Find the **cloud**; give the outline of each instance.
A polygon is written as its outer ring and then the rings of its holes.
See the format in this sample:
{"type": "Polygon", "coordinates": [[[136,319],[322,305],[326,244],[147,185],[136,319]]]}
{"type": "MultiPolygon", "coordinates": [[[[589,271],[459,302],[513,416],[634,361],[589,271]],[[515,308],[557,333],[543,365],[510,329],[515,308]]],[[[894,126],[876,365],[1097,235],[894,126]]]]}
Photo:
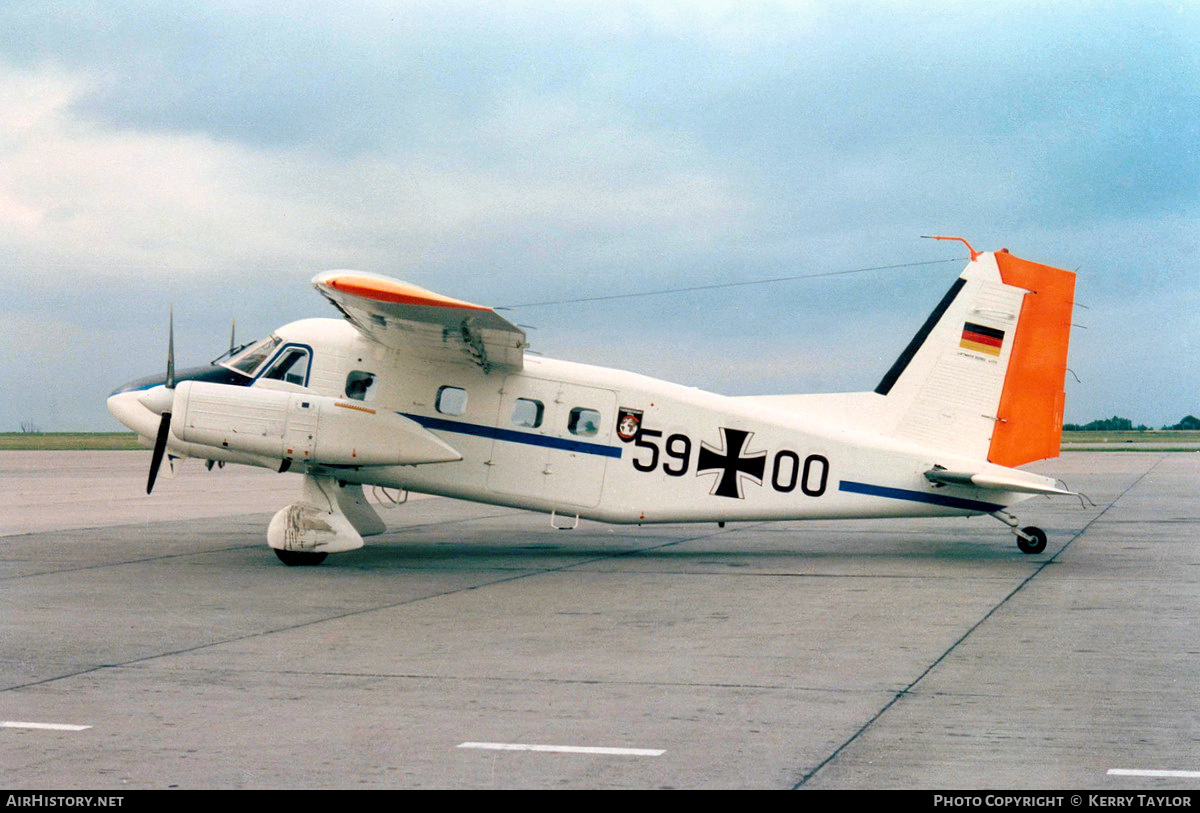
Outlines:
{"type": "MultiPolygon", "coordinates": [[[[194,347],[225,331],[232,310],[252,333],[302,315],[329,312],[305,286],[316,270],[352,266],[399,276],[474,301],[509,304],[847,269],[953,256],[947,247],[914,239],[929,232],[964,234],[980,248],[1007,246],[1023,257],[1084,268],[1080,297],[1132,306],[1155,300],[1158,287],[1193,283],[1196,252],[1198,48],[1196,16],[1171,7],[891,4],[884,15],[849,4],[737,3],[406,4],[44,3],[11,1],[0,14],[0,276],[11,292],[0,310],[116,330],[123,319],[146,318],[141,340],[151,369],[160,362],[161,318],[169,301],[180,303],[181,323],[200,322],[194,347]]],[[[679,345],[677,361],[646,352],[654,372],[698,371],[697,382],[728,390],[870,386],[879,366],[830,314],[906,337],[946,286],[940,271],[884,291],[875,276],[792,289],[739,289],[736,295],[518,314],[543,328],[534,338],[547,351],[609,363],[602,331],[650,348],[679,345]],[[826,370],[788,353],[815,344],[831,366],[826,370]],[[730,357],[744,374],[720,372],[730,357]],[[717,347],[688,365],[687,353],[717,347]],[[769,338],[743,339],[759,325],[769,338]]],[[[37,356],[16,356],[36,370],[37,356]]]]}
{"type": "Polygon", "coordinates": [[[90,275],[103,276],[125,274],[132,268],[163,274],[202,273],[205,268],[227,266],[236,260],[234,245],[259,257],[277,254],[279,224],[268,217],[249,220],[247,214],[264,214],[263,199],[245,188],[245,179],[258,173],[256,157],[244,148],[222,144],[200,135],[168,135],[103,129],[71,115],[71,103],[82,93],[87,81],[56,72],[5,72],[0,76],[0,97],[6,99],[38,99],[36,104],[19,105],[0,114],[3,149],[0,182],[5,191],[0,215],[15,229],[0,240],[5,253],[5,276],[37,271],[43,284],[90,275]]]}
{"type": "Polygon", "coordinates": [[[317,268],[350,264],[392,271],[413,265],[446,263],[453,243],[458,261],[480,262],[489,253],[493,266],[506,250],[520,251],[536,273],[553,262],[620,255],[622,244],[653,234],[661,252],[697,251],[737,224],[748,205],[727,180],[705,168],[703,158],[681,141],[629,130],[622,122],[570,104],[512,101],[471,124],[471,137],[483,151],[499,153],[494,160],[454,163],[439,155],[369,155],[341,159],[291,148],[260,149],[199,134],[108,129],[79,118],[74,104],[88,84],[82,77],[8,70],[0,78],[0,98],[17,101],[0,118],[4,142],[0,217],[16,230],[3,240],[9,273],[34,267],[48,275],[119,277],[132,270],[153,275],[202,277],[259,267],[317,268]],[[561,251],[538,252],[539,243],[561,251]]]}

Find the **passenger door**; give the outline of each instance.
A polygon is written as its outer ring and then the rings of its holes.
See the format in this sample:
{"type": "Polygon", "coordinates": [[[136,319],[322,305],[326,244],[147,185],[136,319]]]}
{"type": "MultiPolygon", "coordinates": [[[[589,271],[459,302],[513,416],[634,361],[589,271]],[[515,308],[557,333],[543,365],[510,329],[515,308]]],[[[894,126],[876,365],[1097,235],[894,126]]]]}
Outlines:
{"type": "Polygon", "coordinates": [[[615,393],[610,390],[511,374],[504,380],[488,477],[488,488],[499,493],[544,499],[566,506],[590,507],[599,504],[608,458],[620,455],[621,448],[611,446],[615,413],[615,393]],[[533,425],[533,420],[540,408],[540,421],[533,425]]]}

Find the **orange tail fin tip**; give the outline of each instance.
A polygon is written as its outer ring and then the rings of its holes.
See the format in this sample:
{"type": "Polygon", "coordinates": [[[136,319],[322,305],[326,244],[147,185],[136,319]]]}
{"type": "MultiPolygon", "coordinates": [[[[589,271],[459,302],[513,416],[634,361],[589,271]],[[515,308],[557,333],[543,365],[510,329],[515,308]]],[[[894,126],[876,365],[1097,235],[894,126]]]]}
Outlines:
{"type": "Polygon", "coordinates": [[[988,454],[989,461],[1008,467],[1059,455],[1065,398],[1064,388],[1075,280],[1075,273],[1021,259],[1003,251],[994,253],[1004,284],[1027,289],[1021,308],[1019,325],[998,409],[998,420],[988,454]]]}

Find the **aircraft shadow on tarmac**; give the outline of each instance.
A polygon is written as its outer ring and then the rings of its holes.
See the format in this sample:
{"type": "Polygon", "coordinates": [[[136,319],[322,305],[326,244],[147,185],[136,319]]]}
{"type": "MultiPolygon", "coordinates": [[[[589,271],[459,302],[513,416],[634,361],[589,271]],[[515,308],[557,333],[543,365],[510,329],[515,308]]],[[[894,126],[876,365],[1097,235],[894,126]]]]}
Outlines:
{"type": "MultiPolygon", "coordinates": [[[[691,534],[652,538],[643,537],[592,539],[558,542],[559,534],[522,533],[525,542],[489,541],[473,538],[413,539],[413,535],[400,530],[377,538],[360,550],[329,558],[319,569],[381,570],[415,570],[453,566],[459,569],[555,569],[599,561],[625,559],[665,566],[713,565],[787,571],[815,563],[826,565],[840,561],[951,564],[1017,563],[1036,566],[1054,557],[1071,537],[1060,530],[1056,535],[1060,543],[1034,559],[1023,554],[1001,534],[946,533],[932,537],[926,529],[908,534],[885,531],[849,534],[834,548],[828,530],[807,539],[804,531],[769,530],[765,543],[758,529],[752,542],[723,534],[705,535],[693,529],[691,534]]],[[[266,555],[262,561],[263,566],[286,568],[266,555]]]]}

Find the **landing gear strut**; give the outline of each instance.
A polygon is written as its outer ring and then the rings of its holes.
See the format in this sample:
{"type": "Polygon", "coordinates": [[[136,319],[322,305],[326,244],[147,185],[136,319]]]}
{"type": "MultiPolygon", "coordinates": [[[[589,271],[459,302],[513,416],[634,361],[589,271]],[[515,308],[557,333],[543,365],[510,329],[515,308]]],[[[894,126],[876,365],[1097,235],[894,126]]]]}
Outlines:
{"type": "Polygon", "coordinates": [[[272,519],[267,531],[268,543],[282,562],[291,567],[320,565],[330,552],[336,553],[363,547],[363,537],[384,532],[387,527],[365,499],[360,485],[342,482],[329,475],[305,474],[300,501],[281,509],[272,519]]]}
{"type": "Polygon", "coordinates": [[[1006,524],[1017,538],[1017,545],[1021,552],[1029,555],[1042,553],[1047,545],[1047,535],[1041,528],[1034,526],[1027,526],[1023,528],[1018,528],[1018,522],[1015,516],[1004,511],[995,511],[992,515],[1006,524]]]}

